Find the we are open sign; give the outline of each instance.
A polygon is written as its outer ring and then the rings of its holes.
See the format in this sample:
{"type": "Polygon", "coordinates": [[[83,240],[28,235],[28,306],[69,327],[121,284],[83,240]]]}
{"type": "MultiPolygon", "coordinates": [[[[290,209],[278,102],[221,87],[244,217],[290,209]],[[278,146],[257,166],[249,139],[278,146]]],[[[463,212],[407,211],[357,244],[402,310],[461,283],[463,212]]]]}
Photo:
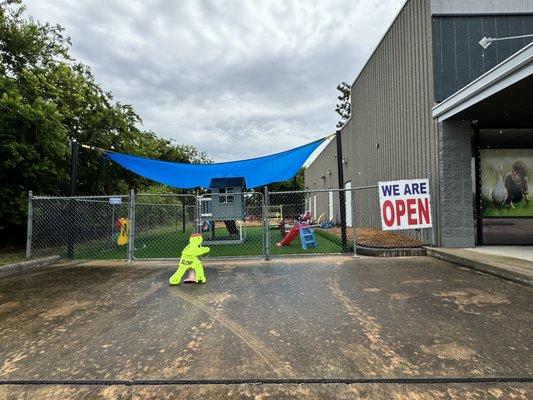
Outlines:
{"type": "Polygon", "coordinates": [[[389,230],[427,228],[432,227],[429,185],[428,179],[419,179],[415,180],[404,180],[384,182],[379,182],[379,194],[382,224],[382,230],[389,230]]]}

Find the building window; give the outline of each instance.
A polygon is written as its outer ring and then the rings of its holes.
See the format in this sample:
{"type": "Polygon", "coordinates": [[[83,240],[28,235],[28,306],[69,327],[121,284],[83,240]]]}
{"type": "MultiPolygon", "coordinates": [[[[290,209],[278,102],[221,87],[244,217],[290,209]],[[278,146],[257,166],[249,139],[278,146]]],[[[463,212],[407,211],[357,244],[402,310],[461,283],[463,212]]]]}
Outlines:
{"type": "Polygon", "coordinates": [[[234,188],[220,188],[219,191],[220,196],[219,199],[219,203],[233,203],[234,201],[234,195],[233,197],[234,192],[234,188]]]}

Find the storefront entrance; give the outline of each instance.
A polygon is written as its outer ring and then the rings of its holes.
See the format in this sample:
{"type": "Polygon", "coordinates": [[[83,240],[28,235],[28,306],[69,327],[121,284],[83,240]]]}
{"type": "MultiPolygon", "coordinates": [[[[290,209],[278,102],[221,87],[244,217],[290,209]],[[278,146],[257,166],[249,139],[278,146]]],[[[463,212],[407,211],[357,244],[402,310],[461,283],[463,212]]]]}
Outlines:
{"type": "Polygon", "coordinates": [[[533,179],[533,117],[531,105],[533,101],[533,43],[531,43],[434,107],[432,113],[440,125],[441,181],[441,242],[444,246],[457,247],[469,247],[469,235],[475,235],[475,245],[533,245],[533,196],[530,183],[533,179]],[[468,224],[472,209],[467,210],[469,186],[472,184],[474,226],[468,224]],[[471,160],[471,180],[467,175],[467,159],[471,160]],[[471,157],[465,156],[465,146],[472,148],[471,157]]]}
{"type": "Polygon", "coordinates": [[[529,180],[533,175],[533,130],[523,129],[480,129],[475,138],[477,151],[475,153],[478,158],[474,164],[478,168],[475,172],[477,194],[476,209],[477,221],[481,226],[477,229],[477,244],[490,245],[502,244],[513,245],[533,245],[533,199],[531,192],[529,180]]]}

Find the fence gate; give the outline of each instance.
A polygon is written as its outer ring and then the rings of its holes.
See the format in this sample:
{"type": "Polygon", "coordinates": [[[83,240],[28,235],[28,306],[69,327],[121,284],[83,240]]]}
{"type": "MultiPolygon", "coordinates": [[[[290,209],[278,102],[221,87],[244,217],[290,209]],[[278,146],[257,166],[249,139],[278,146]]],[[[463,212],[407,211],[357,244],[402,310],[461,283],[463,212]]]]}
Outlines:
{"type": "Polygon", "coordinates": [[[134,223],[130,240],[132,241],[132,259],[161,259],[178,258],[182,249],[188,244],[190,235],[196,231],[195,221],[197,212],[196,196],[187,194],[136,194],[133,219],[134,223]]]}

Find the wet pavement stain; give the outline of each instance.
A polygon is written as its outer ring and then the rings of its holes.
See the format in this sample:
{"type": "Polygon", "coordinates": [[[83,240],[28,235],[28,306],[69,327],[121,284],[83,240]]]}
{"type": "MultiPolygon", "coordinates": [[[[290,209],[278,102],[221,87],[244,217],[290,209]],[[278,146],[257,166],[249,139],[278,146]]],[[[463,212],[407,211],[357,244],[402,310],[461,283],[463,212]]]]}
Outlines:
{"type": "Polygon", "coordinates": [[[234,335],[240,339],[243,346],[247,346],[272,370],[279,376],[294,377],[294,372],[291,365],[279,363],[280,357],[275,354],[253,335],[237,323],[225,315],[220,311],[204,304],[181,292],[175,291],[173,294],[193,305],[210,316],[215,320],[231,331],[234,335]]]}
{"type": "Polygon", "coordinates": [[[463,312],[475,314],[480,314],[480,312],[476,310],[476,307],[487,305],[509,304],[509,300],[501,294],[495,293],[490,293],[483,290],[472,288],[466,288],[463,290],[456,290],[439,292],[432,294],[436,297],[440,298],[444,301],[450,302],[454,304],[463,312]]]}
{"type": "Polygon", "coordinates": [[[23,398],[34,398],[42,400],[59,399],[65,400],[80,399],[112,400],[125,399],[145,400],[156,399],[207,399],[268,400],[291,399],[306,399],[316,394],[321,399],[328,400],[333,399],[350,400],[355,399],[394,400],[495,400],[502,399],[527,400],[533,392],[533,384],[521,384],[513,386],[506,384],[482,384],[474,385],[462,384],[440,385],[404,385],[394,384],[381,386],[362,384],[312,384],[300,385],[290,384],[280,385],[263,384],[259,385],[223,385],[193,386],[169,385],[135,386],[50,386],[43,387],[35,386],[22,387],[13,385],[0,387],[0,398],[11,400],[23,398]]]}
{"type": "Polygon", "coordinates": [[[475,351],[470,348],[460,345],[454,342],[448,343],[436,344],[429,346],[421,346],[422,351],[436,356],[441,359],[449,359],[459,361],[472,359],[471,358],[475,355],[475,351]]]}
{"type": "MultiPolygon", "coordinates": [[[[371,362],[376,374],[384,372],[385,373],[397,372],[401,371],[404,375],[414,375],[417,371],[417,367],[399,356],[383,339],[381,335],[382,328],[375,318],[366,313],[351,299],[340,289],[340,278],[336,269],[328,283],[328,287],[334,297],[343,305],[348,315],[354,318],[362,328],[364,334],[370,343],[370,350],[373,354],[367,354],[366,358],[370,358],[377,361],[371,362]]],[[[351,355],[350,346],[344,346],[345,351],[344,354],[351,355]]],[[[357,354],[357,350],[353,353],[357,354]]]]}
{"type": "MultiPolygon", "coordinates": [[[[166,281],[175,269],[173,264],[81,265],[0,280],[0,379],[104,380],[115,379],[278,379],[437,376],[532,376],[533,291],[529,288],[466,270],[438,260],[420,257],[384,260],[380,259],[339,257],[326,259],[206,264],[208,284],[170,287],[166,281]]],[[[0,385],[0,398],[165,398],[186,397],[223,398],[230,393],[234,398],[396,398],[528,398],[532,385],[502,383],[489,385],[338,385],[334,384],[270,385],[209,385],[205,387],[83,387],[79,386],[21,387],[0,385]]]]}

